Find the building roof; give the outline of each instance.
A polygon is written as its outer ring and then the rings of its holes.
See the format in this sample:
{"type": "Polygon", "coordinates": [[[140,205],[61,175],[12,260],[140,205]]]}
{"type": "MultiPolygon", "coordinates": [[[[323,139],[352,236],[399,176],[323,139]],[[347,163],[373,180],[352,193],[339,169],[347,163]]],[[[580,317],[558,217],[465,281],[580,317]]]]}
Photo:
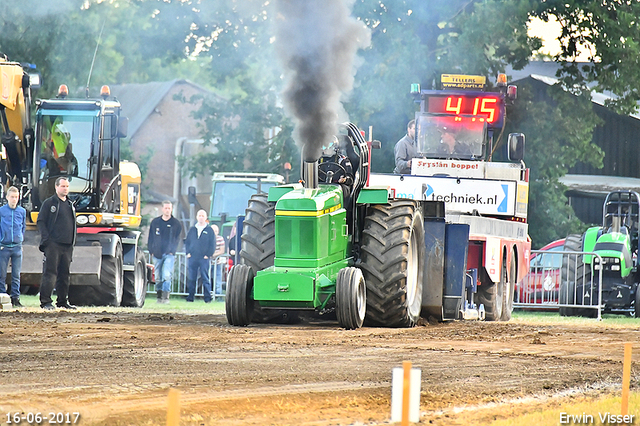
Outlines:
{"type": "Polygon", "coordinates": [[[186,84],[191,85],[207,93],[208,90],[187,80],[181,79],[175,79],[170,81],[160,82],[154,82],[139,84],[127,84],[111,86],[111,94],[121,102],[123,115],[129,118],[128,133],[128,137],[132,139],[148,117],[152,114],[158,105],[174,86],[178,84],[186,84]]]}
{"type": "Polygon", "coordinates": [[[514,81],[523,79],[532,75],[551,77],[557,80],[556,73],[560,68],[560,64],[552,61],[531,61],[521,70],[514,70],[511,66],[507,66],[506,73],[509,78],[509,81],[514,81]]]}
{"type": "MultiPolygon", "coordinates": [[[[561,67],[559,63],[550,61],[532,61],[521,70],[517,70],[507,67],[506,74],[511,77],[510,81],[514,81],[522,80],[526,78],[531,78],[549,85],[556,84],[559,80],[556,74],[561,67]]],[[[606,101],[616,99],[615,93],[607,92],[604,93],[592,91],[591,96],[592,102],[605,107],[606,101]]],[[[640,120],[640,113],[634,113],[629,116],[640,120]]],[[[580,64],[589,64],[585,62],[580,64]]]]}
{"type": "Polygon", "coordinates": [[[568,174],[558,179],[560,182],[568,187],[568,193],[586,196],[604,196],[612,191],[621,190],[630,190],[640,192],[640,178],[614,176],[590,175],[568,174]]]}

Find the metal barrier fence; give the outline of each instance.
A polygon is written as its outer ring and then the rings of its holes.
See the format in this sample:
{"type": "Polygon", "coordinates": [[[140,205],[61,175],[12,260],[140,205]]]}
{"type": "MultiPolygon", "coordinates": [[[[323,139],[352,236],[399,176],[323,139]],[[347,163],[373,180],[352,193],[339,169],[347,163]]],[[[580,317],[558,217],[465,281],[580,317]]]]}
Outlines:
{"type": "MultiPolygon", "coordinates": [[[[222,254],[211,260],[209,264],[209,275],[212,286],[212,296],[214,299],[224,299],[226,291],[226,282],[228,274],[230,254],[222,254]]],[[[175,254],[174,272],[172,278],[171,294],[175,295],[187,295],[187,278],[188,265],[186,253],[180,252],[175,254]]],[[[196,297],[202,297],[203,293],[202,278],[199,276],[196,282],[196,289],[195,293],[196,297]]],[[[155,284],[149,284],[146,292],[155,294],[155,284]]],[[[145,250],[145,255],[148,264],[153,264],[150,254],[145,250]]]]}
{"type": "Polygon", "coordinates": [[[514,308],[541,310],[557,310],[561,309],[568,314],[584,309],[590,309],[597,310],[597,319],[601,320],[602,302],[602,269],[591,265],[602,265],[602,259],[598,254],[591,252],[561,251],[551,251],[531,250],[532,259],[529,272],[521,283],[516,284],[514,296],[514,308]],[[586,265],[583,260],[585,256],[593,256],[599,260],[586,265]]]}

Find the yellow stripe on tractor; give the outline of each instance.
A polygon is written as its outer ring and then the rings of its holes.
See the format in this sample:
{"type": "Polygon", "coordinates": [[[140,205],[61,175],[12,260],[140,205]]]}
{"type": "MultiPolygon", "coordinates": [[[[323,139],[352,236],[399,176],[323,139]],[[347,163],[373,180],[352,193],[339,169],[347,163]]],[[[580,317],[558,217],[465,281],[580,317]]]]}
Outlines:
{"type": "Polygon", "coordinates": [[[280,210],[276,210],[276,216],[285,216],[308,217],[316,217],[331,213],[341,208],[341,204],[326,209],[315,211],[296,211],[280,210]]]}

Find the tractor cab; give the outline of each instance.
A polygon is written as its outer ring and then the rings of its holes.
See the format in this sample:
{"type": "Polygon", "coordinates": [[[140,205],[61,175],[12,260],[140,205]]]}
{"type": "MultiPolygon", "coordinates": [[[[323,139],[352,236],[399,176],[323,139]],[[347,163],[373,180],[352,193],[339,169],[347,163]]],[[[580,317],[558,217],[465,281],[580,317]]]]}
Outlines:
{"type": "Polygon", "coordinates": [[[608,194],[603,205],[603,225],[593,237],[594,241],[593,251],[601,255],[603,263],[604,271],[611,271],[626,277],[636,265],[636,258],[638,246],[638,223],[640,208],[640,196],[635,191],[615,191],[608,194]]]}
{"type": "Polygon", "coordinates": [[[640,198],[638,194],[633,191],[616,191],[608,194],[603,207],[603,231],[607,233],[620,233],[630,235],[635,249],[637,249],[639,224],[640,198]]]}
{"type": "Polygon", "coordinates": [[[324,149],[318,163],[318,183],[340,185],[342,190],[344,207],[347,211],[347,222],[350,235],[355,228],[356,208],[355,202],[360,191],[366,184],[369,173],[369,146],[358,129],[352,123],[347,123],[340,126],[338,135],[334,137],[333,141],[328,147],[324,149]]]}
{"type": "Polygon", "coordinates": [[[458,116],[439,114],[429,114],[425,113],[417,115],[416,130],[417,149],[419,154],[427,158],[456,159],[473,160],[483,158],[487,150],[487,125],[486,121],[475,120],[469,116],[458,116]]]}

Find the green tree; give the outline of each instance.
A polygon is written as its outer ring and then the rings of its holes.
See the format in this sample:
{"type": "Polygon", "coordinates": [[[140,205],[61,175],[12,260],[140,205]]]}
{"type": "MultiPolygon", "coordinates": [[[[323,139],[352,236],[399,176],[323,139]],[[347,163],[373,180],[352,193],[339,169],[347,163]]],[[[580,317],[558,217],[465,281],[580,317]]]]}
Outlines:
{"type": "Polygon", "coordinates": [[[276,63],[272,40],[273,35],[271,19],[274,6],[267,1],[250,0],[245,1],[214,1],[203,7],[192,29],[189,51],[201,58],[209,58],[209,78],[215,87],[216,95],[205,99],[190,99],[189,102],[202,101],[202,108],[193,115],[203,121],[202,136],[206,144],[215,144],[215,153],[204,153],[188,158],[181,159],[181,163],[190,175],[220,171],[241,170],[282,173],[285,162],[294,166],[291,175],[294,180],[299,174],[299,151],[292,138],[292,123],[284,113],[280,96],[282,85],[280,68],[276,63]]]}
{"type": "Polygon", "coordinates": [[[591,89],[601,92],[615,93],[618,97],[609,101],[608,105],[622,113],[631,113],[637,111],[637,105],[640,100],[640,73],[639,60],[640,26],[637,18],[640,14],[640,3],[636,1],[612,0],[546,0],[541,2],[533,2],[531,14],[546,21],[553,16],[560,22],[562,29],[559,39],[562,50],[555,59],[563,64],[561,75],[566,87],[582,87],[589,83],[595,83],[591,89]],[[573,63],[580,49],[589,48],[591,61],[588,65],[579,66],[573,63]]]}
{"type": "MultiPolygon", "coordinates": [[[[525,65],[540,46],[540,40],[526,36],[528,19],[556,17],[563,27],[560,40],[564,50],[554,59],[563,64],[560,79],[563,91],[578,96],[567,102],[551,92],[549,107],[542,100],[522,97],[509,112],[508,130],[526,132],[528,139],[528,163],[532,169],[530,216],[533,229],[559,229],[535,236],[534,244],[542,244],[564,232],[563,219],[570,216],[558,178],[577,160],[598,165],[602,154],[590,144],[591,131],[597,122],[585,98],[591,88],[618,94],[611,106],[623,114],[634,110],[639,99],[638,28],[636,17],[640,14],[640,2],[613,0],[451,0],[447,2],[399,0],[390,3],[379,0],[353,0],[353,13],[372,30],[372,42],[369,48],[358,53],[361,59],[353,92],[343,101],[347,113],[363,129],[373,126],[375,138],[383,141],[383,150],[374,153],[373,170],[389,172],[393,169],[393,145],[404,134],[407,121],[413,117],[415,106],[408,94],[410,83],[420,83],[423,88],[432,88],[440,73],[469,73],[485,75],[490,79],[510,65],[517,69],[525,65]],[[594,62],[582,68],[573,63],[580,42],[592,44],[594,62]],[[569,132],[555,150],[547,149],[560,130],[569,132]],[[557,162],[554,156],[562,151],[563,161],[557,162]],[[571,109],[577,98],[581,108],[571,109]]],[[[204,119],[203,139],[215,144],[219,154],[184,160],[191,173],[205,173],[230,167],[281,172],[284,161],[299,166],[299,154],[291,136],[291,123],[283,113],[279,96],[283,83],[273,47],[274,5],[268,0],[116,0],[59,0],[49,5],[37,0],[0,3],[0,50],[16,61],[37,63],[45,84],[38,97],[53,95],[59,83],[66,82],[74,92],[84,90],[98,39],[100,43],[91,82],[131,83],[184,77],[215,90],[219,97],[205,100],[198,116],[204,119]]],[[[567,219],[566,229],[574,229],[575,222],[567,219]]]]}
{"type": "Polygon", "coordinates": [[[115,0],[107,2],[95,0],[59,0],[45,4],[37,0],[26,0],[22,2],[0,2],[0,51],[8,55],[10,60],[35,64],[42,75],[43,86],[37,94],[38,98],[54,96],[60,83],[67,84],[72,94],[83,95],[91,71],[92,94],[96,94],[98,88],[103,84],[133,83],[172,79],[197,75],[206,61],[198,61],[198,57],[189,57],[189,44],[185,42],[191,34],[191,25],[198,13],[188,3],[179,1],[169,2],[157,0],[115,0]]]}
{"type": "Polygon", "coordinates": [[[519,86],[518,102],[511,108],[506,131],[522,131],[526,136],[526,157],[527,165],[530,169],[529,220],[529,231],[534,247],[540,247],[551,241],[562,238],[571,233],[582,232],[585,227],[575,216],[565,196],[566,187],[557,180],[566,174],[570,168],[580,161],[598,167],[602,166],[603,152],[591,142],[593,128],[602,122],[595,114],[588,93],[584,92],[578,96],[568,93],[559,85],[551,86],[541,92],[535,92],[530,85],[519,86]],[[537,99],[535,93],[539,93],[537,99]]]}
{"type": "Polygon", "coordinates": [[[355,11],[372,30],[372,47],[361,53],[365,63],[360,67],[356,76],[358,83],[346,107],[354,120],[365,127],[374,126],[375,137],[382,141],[383,150],[374,153],[373,166],[376,171],[391,172],[394,166],[393,151],[395,143],[406,132],[406,123],[413,118],[415,107],[409,94],[410,84],[419,82],[424,89],[433,89],[441,73],[479,74],[495,78],[499,72],[503,72],[507,64],[523,66],[534,50],[541,46],[540,40],[527,38],[528,2],[516,1],[482,1],[454,0],[447,2],[426,2],[418,0],[399,1],[388,7],[386,2],[374,0],[358,0],[355,5],[355,11]]]}

